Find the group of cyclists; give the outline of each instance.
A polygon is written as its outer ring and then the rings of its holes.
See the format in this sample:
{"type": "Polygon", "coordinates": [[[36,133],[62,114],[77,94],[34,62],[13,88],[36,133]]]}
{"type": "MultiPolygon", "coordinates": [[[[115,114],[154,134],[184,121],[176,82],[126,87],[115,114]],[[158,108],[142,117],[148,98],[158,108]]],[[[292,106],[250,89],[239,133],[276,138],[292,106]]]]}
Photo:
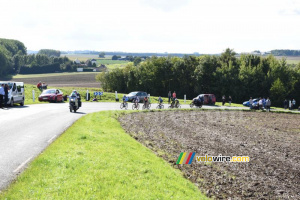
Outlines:
{"type": "MultiPolygon", "coordinates": [[[[143,109],[150,109],[151,105],[151,104],[150,100],[148,96],[147,96],[143,98],[143,109]]],[[[180,107],[179,100],[176,98],[171,98],[172,101],[169,107],[170,108],[178,108],[180,107]]],[[[133,104],[132,109],[139,109],[139,102],[142,100],[137,96],[132,100],[133,104]]],[[[121,104],[121,109],[124,108],[128,109],[128,103],[129,99],[125,94],[122,99],[123,102],[121,104]]],[[[159,104],[158,105],[156,108],[159,109],[164,109],[163,100],[160,95],[157,100],[159,104]]]]}

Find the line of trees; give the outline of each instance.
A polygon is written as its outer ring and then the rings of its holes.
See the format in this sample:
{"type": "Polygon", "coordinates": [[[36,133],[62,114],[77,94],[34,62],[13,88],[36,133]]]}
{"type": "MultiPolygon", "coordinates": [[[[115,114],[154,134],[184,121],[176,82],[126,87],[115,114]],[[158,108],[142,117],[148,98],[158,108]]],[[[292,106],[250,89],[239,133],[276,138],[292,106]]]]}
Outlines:
{"type": "Polygon", "coordinates": [[[300,56],[300,50],[271,50],[271,54],[275,56],[300,56]]]}
{"type": "Polygon", "coordinates": [[[26,55],[26,51],[27,51],[25,46],[22,42],[15,40],[5,39],[1,39],[0,37],[0,77],[14,72],[14,67],[12,62],[12,58],[15,56],[21,56],[26,55]]]}
{"type": "Polygon", "coordinates": [[[4,39],[0,39],[0,77],[10,74],[19,73],[50,73],[60,71],[76,71],[77,66],[70,60],[66,57],[60,57],[61,52],[57,50],[45,49],[40,50],[37,55],[33,54],[27,55],[27,50],[25,46],[22,42],[16,40],[4,39]]]}
{"type": "Polygon", "coordinates": [[[56,57],[60,57],[61,53],[59,50],[46,49],[42,49],[38,51],[38,54],[48,55],[46,56],[50,57],[54,57],[52,56],[56,57]]]}
{"type": "Polygon", "coordinates": [[[273,105],[282,106],[283,98],[295,98],[300,100],[300,63],[295,67],[287,65],[286,59],[278,60],[272,55],[266,58],[253,55],[242,55],[237,59],[236,54],[232,49],[226,49],[226,51],[219,56],[206,55],[198,57],[194,56],[186,56],[182,58],[176,57],[154,57],[150,58],[136,66],[132,62],[122,69],[117,69],[97,75],[96,79],[101,82],[104,90],[109,91],[118,91],[126,93],[137,90],[142,90],[154,95],[166,96],[169,90],[174,91],[182,98],[185,93],[190,99],[201,93],[214,93],[220,102],[222,95],[232,96],[234,102],[240,103],[252,97],[270,97],[272,101],[273,105]]]}

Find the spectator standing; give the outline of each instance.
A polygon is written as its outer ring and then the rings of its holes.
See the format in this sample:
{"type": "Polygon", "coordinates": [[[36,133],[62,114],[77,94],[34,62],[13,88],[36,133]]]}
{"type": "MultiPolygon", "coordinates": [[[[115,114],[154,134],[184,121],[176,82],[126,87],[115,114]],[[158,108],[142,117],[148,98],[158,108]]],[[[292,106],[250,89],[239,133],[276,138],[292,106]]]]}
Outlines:
{"type": "Polygon", "coordinates": [[[292,110],[292,107],[291,100],[289,100],[289,110],[292,110]]]}
{"type": "Polygon", "coordinates": [[[251,96],[249,101],[250,107],[250,111],[252,108],[253,100],[251,96]]]}
{"type": "Polygon", "coordinates": [[[287,109],[288,106],[288,102],[286,98],[284,101],[284,109],[287,109]]]}
{"type": "Polygon", "coordinates": [[[8,84],[5,84],[4,89],[4,93],[5,95],[4,98],[5,96],[4,101],[4,106],[7,107],[8,97],[8,91],[9,89],[8,84]]]}
{"type": "Polygon", "coordinates": [[[261,97],[258,103],[259,107],[259,109],[261,109],[262,111],[263,107],[263,101],[261,97]]]}
{"type": "Polygon", "coordinates": [[[5,94],[4,89],[4,85],[3,83],[0,87],[0,108],[4,109],[3,108],[3,105],[2,107],[3,102],[3,98],[5,94]]]}
{"type": "Polygon", "coordinates": [[[225,95],[223,95],[222,98],[222,106],[224,106],[225,105],[226,99],[225,95]]]}
{"type": "Polygon", "coordinates": [[[269,96],[266,101],[266,110],[269,111],[270,111],[271,103],[270,98],[269,100],[269,96]]]}
{"type": "Polygon", "coordinates": [[[45,82],[43,82],[41,88],[42,86],[42,90],[47,89],[47,84],[46,86],[45,82]]]}
{"type": "Polygon", "coordinates": [[[263,96],[262,103],[263,101],[263,107],[265,110],[266,106],[266,100],[263,96]]]}
{"type": "Polygon", "coordinates": [[[231,106],[232,98],[230,95],[228,99],[229,105],[230,106],[231,106]]]}
{"type": "Polygon", "coordinates": [[[171,95],[171,91],[169,91],[168,96],[168,102],[170,105],[171,95]]]}
{"type": "Polygon", "coordinates": [[[296,109],[296,101],[297,100],[293,99],[292,104],[292,109],[296,109]]]}

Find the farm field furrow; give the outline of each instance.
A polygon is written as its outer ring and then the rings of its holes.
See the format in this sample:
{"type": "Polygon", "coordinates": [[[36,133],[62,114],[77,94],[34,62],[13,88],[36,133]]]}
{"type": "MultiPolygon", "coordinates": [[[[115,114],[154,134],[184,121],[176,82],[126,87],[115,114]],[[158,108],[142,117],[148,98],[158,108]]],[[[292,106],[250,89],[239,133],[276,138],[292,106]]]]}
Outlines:
{"type": "Polygon", "coordinates": [[[175,167],[179,169],[183,172],[184,176],[196,184],[207,196],[219,199],[233,197],[244,199],[300,199],[300,193],[299,185],[300,181],[300,163],[299,159],[300,151],[300,134],[299,115],[256,112],[218,111],[167,111],[161,112],[135,113],[123,116],[119,119],[123,127],[130,135],[162,157],[175,167]],[[196,162],[196,156],[219,156],[220,154],[224,156],[250,156],[250,162],[239,163],[227,162],[196,162]],[[187,164],[177,165],[176,162],[181,152],[197,152],[192,164],[187,164]]]}

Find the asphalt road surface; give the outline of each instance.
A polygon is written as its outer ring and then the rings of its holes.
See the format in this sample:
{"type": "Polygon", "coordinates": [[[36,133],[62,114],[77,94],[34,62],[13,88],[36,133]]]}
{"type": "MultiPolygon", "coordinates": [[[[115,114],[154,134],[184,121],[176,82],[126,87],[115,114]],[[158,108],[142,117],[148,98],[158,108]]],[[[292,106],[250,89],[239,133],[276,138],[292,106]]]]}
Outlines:
{"type": "MultiPolygon", "coordinates": [[[[77,113],[70,113],[68,106],[68,103],[56,103],[29,105],[23,107],[17,106],[11,108],[0,110],[0,186],[0,190],[2,190],[9,185],[9,183],[15,179],[17,175],[25,169],[27,165],[61,134],[70,126],[83,115],[94,112],[106,110],[120,110],[120,103],[99,103],[95,102],[91,103],[87,103],[83,102],[83,107],[79,109],[77,113]]],[[[189,108],[189,105],[182,105],[182,108],[189,108]]],[[[132,109],[132,105],[130,102],[128,109],[132,109]]],[[[157,104],[153,104],[151,108],[156,108],[157,104]]],[[[206,108],[210,108],[214,109],[215,107],[203,106],[206,108]]],[[[221,107],[226,108],[237,109],[233,107],[221,107]]],[[[165,108],[169,106],[166,103],[165,108]]],[[[141,103],[140,108],[141,110],[142,104],[141,103]]]]}

